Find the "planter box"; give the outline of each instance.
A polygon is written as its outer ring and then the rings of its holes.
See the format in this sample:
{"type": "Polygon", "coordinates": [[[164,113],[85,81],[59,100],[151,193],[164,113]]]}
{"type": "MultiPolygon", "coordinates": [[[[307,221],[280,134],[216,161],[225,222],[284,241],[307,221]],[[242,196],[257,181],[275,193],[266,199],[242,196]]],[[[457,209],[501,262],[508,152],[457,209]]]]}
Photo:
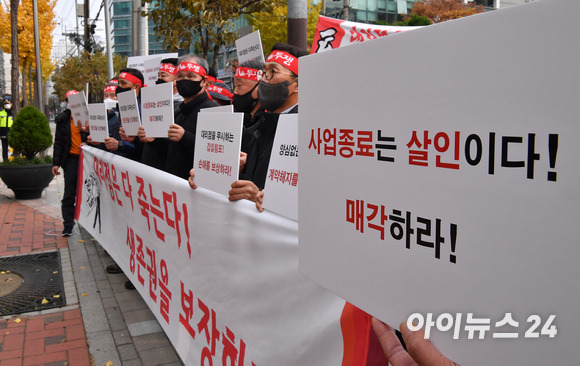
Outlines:
{"type": "Polygon", "coordinates": [[[41,164],[39,165],[5,166],[0,166],[0,177],[5,184],[14,192],[16,199],[33,199],[40,198],[43,191],[53,179],[52,168],[52,164],[41,164]]]}

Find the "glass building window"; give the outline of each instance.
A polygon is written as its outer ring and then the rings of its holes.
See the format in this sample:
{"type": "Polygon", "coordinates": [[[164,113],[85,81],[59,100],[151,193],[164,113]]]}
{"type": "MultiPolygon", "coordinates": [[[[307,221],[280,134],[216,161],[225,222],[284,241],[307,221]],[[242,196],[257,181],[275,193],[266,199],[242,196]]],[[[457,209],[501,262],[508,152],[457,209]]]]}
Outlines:
{"type": "Polygon", "coordinates": [[[132,3],[130,2],[115,2],[117,3],[113,3],[113,9],[112,14],[113,16],[124,15],[130,15],[131,13],[132,7],[132,3]]]}

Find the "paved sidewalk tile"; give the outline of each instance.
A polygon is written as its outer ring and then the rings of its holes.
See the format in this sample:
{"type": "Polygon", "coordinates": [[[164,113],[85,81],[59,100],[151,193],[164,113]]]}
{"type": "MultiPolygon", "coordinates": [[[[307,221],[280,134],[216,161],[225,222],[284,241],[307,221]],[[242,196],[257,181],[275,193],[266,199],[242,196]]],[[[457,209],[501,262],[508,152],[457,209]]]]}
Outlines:
{"type": "Polygon", "coordinates": [[[68,246],[66,238],[62,237],[61,234],[63,225],[59,219],[48,216],[30,207],[13,200],[1,196],[0,201],[0,256],[9,256],[26,254],[63,248],[68,246]]]}
{"type": "Polygon", "coordinates": [[[84,366],[91,365],[87,341],[80,310],[77,309],[42,315],[28,316],[24,314],[0,321],[0,365],[54,365],[58,364],[71,366],[75,365],[84,366]]]}

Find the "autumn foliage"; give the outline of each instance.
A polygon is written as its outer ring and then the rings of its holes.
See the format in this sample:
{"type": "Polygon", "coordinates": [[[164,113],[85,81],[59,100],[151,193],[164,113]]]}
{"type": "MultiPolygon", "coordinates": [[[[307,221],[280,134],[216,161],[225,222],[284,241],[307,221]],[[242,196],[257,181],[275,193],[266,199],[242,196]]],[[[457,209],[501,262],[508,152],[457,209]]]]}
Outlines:
{"type": "MultiPolygon", "coordinates": [[[[280,4],[275,6],[269,11],[263,11],[250,14],[245,16],[249,24],[254,27],[254,30],[259,30],[261,38],[264,54],[268,55],[273,45],[278,42],[287,42],[287,4],[280,4]]],[[[312,0],[308,0],[307,17],[307,45],[310,47],[312,43],[317,25],[322,3],[320,2],[315,6],[312,0]]]]}
{"type": "Polygon", "coordinates": [[[455,19],[483,12],[483,7],[470,3],[464,4],[462,0],[426,0],[415,2],[412,9],[411,14],[422,16],[429,18],[433,24],[453,19],[455,19]]]}
{"type": "MultiPolygon", "coordinates": [[[[35,81],[35,73],[31,73],[35,66],[36,59],[35,54],[34,32],[33,15],[33,4],[32,0],[22,0],[18,8],[18,25],[17,29],[19,50],[18,55],[21,70],[24,78],[28,77],[28,83],[35,81]]],[[[54,65],[51,60],[51,54],[53,41],[51,33],[56,28],[56,22],[54,18],[54,10],[57,0],[43,0],[38,2],[39,35],[40,47],[41,65],[43,80],[46,81],[54,69],[54,65]]],[[[10,6],[5,0],[0,3],[0,47],[4,53],[11,53],[11,35],[10,6]]],[[[33,97],[30,88],[26,88],[30,91],[29,98],[33,97]]]]}

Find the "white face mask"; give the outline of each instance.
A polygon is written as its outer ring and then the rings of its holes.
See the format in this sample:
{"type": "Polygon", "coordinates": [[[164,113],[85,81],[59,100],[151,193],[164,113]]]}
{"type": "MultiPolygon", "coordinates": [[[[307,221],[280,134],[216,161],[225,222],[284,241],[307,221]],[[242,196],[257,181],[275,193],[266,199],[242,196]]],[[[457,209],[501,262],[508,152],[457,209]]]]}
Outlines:
{"type": "Polygon", "coordinates": [[[111,110],[112,109],[116,106],[117,102],[118,101],[111,98],[105,98],[104,101],[105,105],[107,110],[111,110]]]}
{"type": "Polygon", "coordinates": [[[12,105],[10,103],[6,103],[5,105],[4,103],[4,108],[7,109],[11,109],[12,105]]]}

